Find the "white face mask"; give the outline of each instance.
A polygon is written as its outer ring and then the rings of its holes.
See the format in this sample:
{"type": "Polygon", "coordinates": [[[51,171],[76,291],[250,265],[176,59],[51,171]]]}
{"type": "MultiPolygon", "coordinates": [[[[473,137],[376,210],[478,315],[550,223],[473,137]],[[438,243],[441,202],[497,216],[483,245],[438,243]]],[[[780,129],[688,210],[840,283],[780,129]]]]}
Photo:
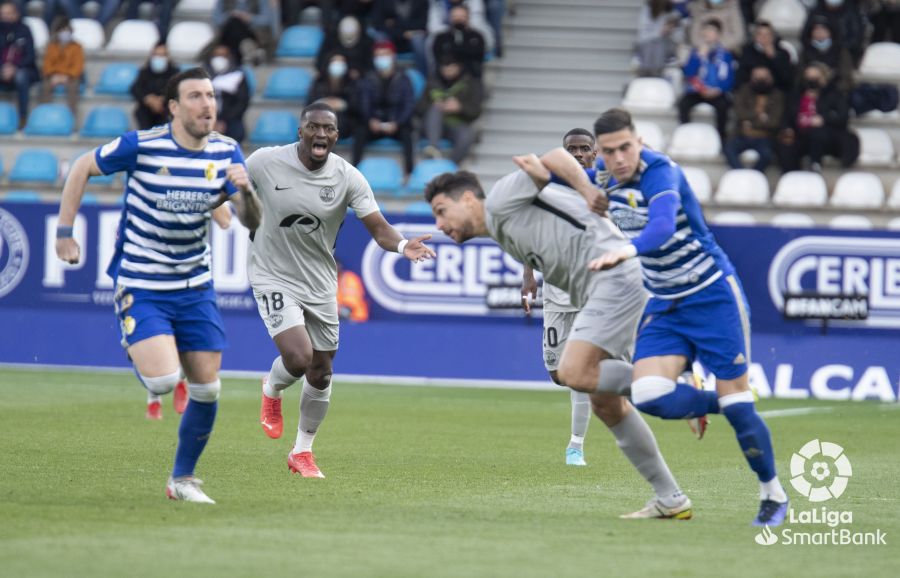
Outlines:
{"type": "Polygon", "coordinates": [[[347,63],[343,61],[334,61],[328,64],[328,72],[329,76],[336,78],[342,78],[346,74],[347,70],[347,63]]]}
{"type": "Polygon", "coordinates": [[[229,64],[229,59],[224,56],[214,56],[210,62],[211,69],[216,73],[220,73],[224,71],[228,68],[229,64]]]}
{"type": "Polygon", "coordinates": [[[73,35],[71,31],[67,30],[61,30],[57,35],[59,43],[63,44],[67,44],[72,41],[73,35]]]}
{"type": "Polygon", "coordinates": [[[393,56],[387,55],[379,55],[374,58],[374,65],[377,70],[381,72],[385,72],[389,71],[393,68],[394,60],[393,56]]]}
{"type": "Polygon", "coordinates": [[[158,74],[163,72],[167,70],[168,66],[168,59],[166,56],[158,55],[153,55],[150,60],[150,68],[153,72],[158,74]]]}

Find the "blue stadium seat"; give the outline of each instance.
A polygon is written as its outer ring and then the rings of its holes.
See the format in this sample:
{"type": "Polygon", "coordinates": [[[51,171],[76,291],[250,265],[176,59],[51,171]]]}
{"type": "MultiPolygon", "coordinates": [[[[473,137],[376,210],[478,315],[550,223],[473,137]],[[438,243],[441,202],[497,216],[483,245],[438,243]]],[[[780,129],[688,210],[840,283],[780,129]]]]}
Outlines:
{"type": "Polygon", "coordinates": [[[283,144],[293,142],[297,139],[297,130],[299,126],[299,121],[296,115],[288,111],[264,111],[261,114],[251,134],[250,139],[253,144],[283,144]]]}
{"type": "Polygon", "coordinates": [[[406,195],[420,195],[429,181],[434,177],[445,172],[454,172],[458,170],[457,164],[447,159],[427,159],[419,162],[415,167],[403,192],[406,195]]]}
{"type": "Polygon", "coordinates": [[[82,198],[81,205],[95,205],[99,204],[99,198],[95,193],[85,192],[82,198]]]}
{"type": "Polygon", "coordinates": [[[127,115],[121,108],[114,106],[98,106],[91,109],[83,126],[80,131],[80,136],[87,138],[114,138],[129,130],[129,120],[127,115]]]}
{"type": "Polygon", "coordinates": [[[431,205],[427,201],[421,200],[407,205],[404,212],[408,215],[422,215],[429,216],[433,215],[431,205]]]}
{"type": "Polygon", "coordinates": [[[382,152],[402,152],[402,146],[400,141],[390,138],[385,137],[385,138],[376,139],[368,143],[365,148],[368,150],[372,150],[382,152]]]}
{"type": "Polygon", "coordinates": [[[18,115],[15,106],[8,102],[0,102],[0,135],[6,135],[15,133],[18,128],[18,115]]]}
{"type": "Polygon", "coordinates": [[[294,25],[284,30],[280,38],[276,51],[276,57],[314,57],[318,52],[323,39],[323,32],[318,26],[298,25],[294,25]]]}
{"type": "MultiPolygon", "coordinates": [[[[118,173],[110,173],[112,174],[95,176],[90,177],[88,183],[91,185],[109,187],[114,186],[118,177],[118,173]]],[[[73,163],[84,154],[92,154],[95,149],[89,149],[91,150],[81,152],[71,157],[70,162],[73,163]]],[[[62,177],[65,178],[67,174],[62,177]]]]}
{"type": "Polygon", "coordinates": [[[399,163],[395,160],[391,158],[385,158],[373,157],[362,160],[357,167],[366,179],[373,190],[377,194],[384,194],[393,195],[398,193],[402,187],[403,173],[399,163]]]}
{"type": "Polygon", "coordinates": [[[35,203],[41,202],[41,198],[38,192],[17,190],[18,191],[9,191],[3,195],[2,200],[8,202],[35,203]]]}
{"type": "Polygon", "coordinates": [[[52,151],[44,149],[27,149],[19,153],[9,177],[10,182],[41,182],[53,185],[57,179],[58,164],[57,157],[52,151]]]}
{"type": "Polygon", "coordinates": [[[241,67],[244,72],[250,94],[251,100],[255,95],[258,84],[257,80],[256,75],[251,66],[245,64],[241,67]]]}
{"type": "Polygon", "coordinates": [[[24,131],[26,136],[68,136],[73,132],[75,120],[69,108],[65,105],[49,103],[39,105],[32,110],[28,118],[24,131]]]}
{"type": "MultiPolygon", "coordinates": [[[[452,150],[453,146],[452,142],[447,139],[439,139],[438,146],[439,150],[444,151],[448,151],[452,150]]],[[[419,140],[418,145],[419,149],[423,149],[428,146],[429,142],[425,137],[419,140]]]]}
{"type": "Polygon", "coordinates": [[[264,98],[271,99],[288,99],[292,100],[305,101],[309,93],[309,89],[312,81],[312,77],[309,71],[303,68],[297,67],[282,67],[275,70],[269,78],[263,94],[264,98]]]}
{"type": "Polygon", "coordinates": [[[420,71],[414,68],[407,68],[405,71],[406,76],[408,77],[412,85],[415,100],[418,101],[422,96],[425,90],[426,84],[426,80],[420,71]]]}
{"type": "Polygon", "coordinates": [[[130,88],[138,75],[139,67],[133,63],[111,63],[104,68],[97,84],[94,89],[94,93],[119,96],[124,97],[130,97],[130,88]]]}

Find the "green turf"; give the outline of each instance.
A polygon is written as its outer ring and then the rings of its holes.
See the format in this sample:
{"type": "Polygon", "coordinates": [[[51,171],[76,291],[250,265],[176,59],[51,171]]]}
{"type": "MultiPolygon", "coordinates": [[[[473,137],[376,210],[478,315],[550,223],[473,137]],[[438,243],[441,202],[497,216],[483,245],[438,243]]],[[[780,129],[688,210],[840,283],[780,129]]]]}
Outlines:
{"type": "MultiPolygon", "coordinates": [[[[0,444],[4,461],[0,474],[0,576],[308,576],[312,577],[649,576],[895,576],[900,559],[900,500],[897,489],[900,410],[876,404],[802,401],[762,401],[761,410],[830,405],[832,412],[770,419],[781,471],[787,472],[790,454],[815,437],[843,444],[855,470],[846,493],[827,507],[853,511],[855,531],[887,531],[888,547],[758,546],[749,523],[757,506],[757,483],[746,467],[726,420],[715,415],[706,440],[695,442],[684,424],[649,419],[672,469],[696,505],[693,521],[620,521],[616,515],[640,507],[649,496],[648,488],[620,455],[606,429],[595,419],[588,434],[586,469],[563,466],[563,451],[568,438],[569,400],[564,392],[531,392],[337,384],[330,413],[315,445],[319,463],[328,478],[308,481],[289,474],[285,462],[296,422],[298,388],[287,393],[285,439],[268,440],[258,425],[258,381],[226,380],[215,433],[198,470],[217,506],[168,502],[162,492],[175,447],[177,420],[167,398],[162,423],[143,420],[143,394],[129,375],[0,370],[0,444]]],[[[796,507],[810,506],[790,489],[796,507]]]]}

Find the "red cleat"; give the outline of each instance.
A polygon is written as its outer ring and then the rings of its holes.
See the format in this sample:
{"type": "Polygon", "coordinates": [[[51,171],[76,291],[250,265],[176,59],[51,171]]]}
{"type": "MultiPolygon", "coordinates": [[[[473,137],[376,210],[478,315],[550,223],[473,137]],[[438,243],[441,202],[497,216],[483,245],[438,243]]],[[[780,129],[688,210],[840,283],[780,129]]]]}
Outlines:
{"type": "MultiPolygon", "coordinates": [[[[281,398],[272,398],[267,396],[263,389],[262,396],[260,419],[260,423],[267,436],[273,439],[277,439],[281,437],[283,432],[283,420],[281,408],[282,402],[281,398]]],[[[267,378],[263,378],[263,384],[265,384],[267,378]]]]}
{"type": "Polygon", "coordinates": [[[173,396],[173,406],[175,411],[179,414],[183,414],[186,408],[188,401],[188,392],[186,383],[182,378],[178,383],[174,389],[173,396]]]}
{"type": "Polygon", "coordinates": [[[310,452],[301,452],[296,454],[292,453],[288,455],[288,464],[289,470],[293,473],[298,473],[305,478],[323,478],[325,477],[316,464],[314,455],[310,452]]]}
{"type": "Polygon", "coordinates": [[[148,402],[145,417],[150,420],[162,420],[161,404],[158,400],[153,402],[149,403],[148,402]]]}

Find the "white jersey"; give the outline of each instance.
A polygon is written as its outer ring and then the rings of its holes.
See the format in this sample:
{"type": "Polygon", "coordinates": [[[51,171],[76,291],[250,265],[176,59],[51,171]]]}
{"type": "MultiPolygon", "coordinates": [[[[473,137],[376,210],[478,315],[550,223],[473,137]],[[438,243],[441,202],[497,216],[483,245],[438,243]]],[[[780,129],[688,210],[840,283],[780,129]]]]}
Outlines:
{"type": "Polygon", "coordinates": [[[262,284],[287,286],[299,299],[312,303],[334,302],[337,294],[337,271],[333,253],[336,237],[350,206],[360,219],[379,210],[370,186],[359,171],[339,156],[331,153],[321,169],[310,171],[300,161],[298,156],[299,142],[283,146],[258,149],[247,160],[249,175],[256,188],[262,207],[262,224],[253,234],[248,259],[248,274],[252,285],[262,284]]]}
{"type": "Polygon", "coordinates": [[[543,301],[543,310],[549,312],[558,312],[562,313],[579,311],[579,309],[573,306],[569,294],[545,281],[543,285],[542,293],[543,301]]]}

